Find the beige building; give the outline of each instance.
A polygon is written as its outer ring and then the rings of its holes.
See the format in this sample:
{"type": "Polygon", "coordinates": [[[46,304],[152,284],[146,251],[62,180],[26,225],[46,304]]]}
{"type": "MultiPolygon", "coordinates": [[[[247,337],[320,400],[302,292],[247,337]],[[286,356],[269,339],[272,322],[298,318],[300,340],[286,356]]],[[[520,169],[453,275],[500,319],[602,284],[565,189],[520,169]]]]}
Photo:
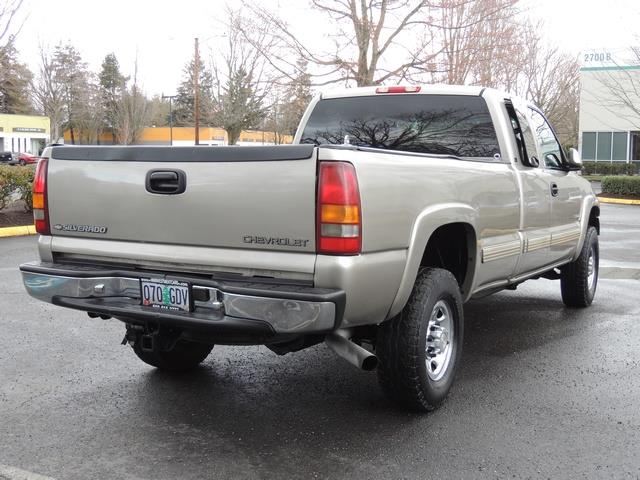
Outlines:
{"type": "Polygon", "coordinates": [[[0,151],[10,151],[14,153],[29,153],[38,155],[50,140],[50,121],[48,117],[42,116],[24,115],[0,114],[0,151]]]}
{"type": "Polygon", "coordinates": [[[579,127],[579,136],[580,150],[584,161],[623,162],[640,162],[640,52],[632,49],[619,49],[610,51],[586,52],[582,54],[583,67],[580,72],[581,91],[580,96],[579,127]]]}

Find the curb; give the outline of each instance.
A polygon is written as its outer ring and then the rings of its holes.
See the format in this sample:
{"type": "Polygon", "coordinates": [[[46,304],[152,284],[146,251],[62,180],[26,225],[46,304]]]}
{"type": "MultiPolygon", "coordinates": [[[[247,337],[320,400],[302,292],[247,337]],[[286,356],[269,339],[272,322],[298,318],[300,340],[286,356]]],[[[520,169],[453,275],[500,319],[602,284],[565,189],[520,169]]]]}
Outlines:
{"type": "Polygon", "coordinates": [[[632,205],[640,205],[640,199],[624,199],[604,197],[597,197],[600,202],[605,203],[615,204],[632,205]]]}
{"type": "Polygon", "coordinates": [[[0,238],[7,237],[21,236],[30,235],[36,235],[35,225],[28,225],[24,226],[6,227],[0,228],[0,238]]]}

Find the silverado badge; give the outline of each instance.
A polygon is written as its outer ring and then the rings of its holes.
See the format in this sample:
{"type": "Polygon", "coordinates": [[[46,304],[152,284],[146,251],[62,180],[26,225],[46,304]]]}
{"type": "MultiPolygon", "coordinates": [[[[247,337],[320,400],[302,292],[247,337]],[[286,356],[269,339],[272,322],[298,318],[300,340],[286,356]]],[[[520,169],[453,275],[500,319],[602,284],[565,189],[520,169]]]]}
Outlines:
{"type": "Polygon", "coordinates": [[[107,231],[107,227],[105,226],[84,225],[68,224],[55,224],[53,227],[55,230],[68,232],[89,233],[105,234],[107,231]]]}

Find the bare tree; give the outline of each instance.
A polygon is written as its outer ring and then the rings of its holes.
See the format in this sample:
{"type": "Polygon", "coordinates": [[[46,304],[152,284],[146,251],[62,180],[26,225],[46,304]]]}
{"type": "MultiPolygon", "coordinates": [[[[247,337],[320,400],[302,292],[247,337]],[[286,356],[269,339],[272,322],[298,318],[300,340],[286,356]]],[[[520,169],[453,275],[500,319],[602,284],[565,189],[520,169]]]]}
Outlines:
{"type": "MultiPolygon", "coordinates": [[[[274,69],[291,78],[300,71],[296,68],[296,60],[302,58],[319,69],[311,74],[314,85],[322,85],[339,82],[354,83],[358,86],[381,84],[390,81],[399,81],[428,68],[434,56],[430,51],[432,37],[430,29],[424,27],[428,24],[429,0],[309,0],[315,10],[331,19],[336,25],[337,31],[333,38],[333,47],[331,51],[316,51],[296,37],[287,23],[275,13],[254,3],[247,6],[259,20],[262,27],[268,34],[269,40],[265,43],[270,49],[261,51],[274,69]]],[[[245,36],[251,41],[253,32],[245,30],[245,36]]]]}
{"type": "Polygon", "coordinates": [[[312,98],[310,77],[307,71],[305,60],[299,59],[297,66],[302,73],[298,75],[294,79],[287,82],[284,86],[274,85],[270,102],[270,106],[262,128],[273,133],[275,143],[280,144],[285,143],[291,136],[295,135],[296,130],[303,115],[312,98]]]}
{"type": "Polygon", "coordinates": [[[543,110],[556,129],[561,141],[564,145],[577,146],[578,126],[579,90],[579,64],[576,57],[562,52],[558,48],[547,43],[539,33],[542,29],[541,24],[528,22],[520,27],[523,33],[521,47],[524,53],[520,76],[513,90],[517,93],[529,99],[543,110]]]}
{"type": "Polygon", "coordinates": [[[137,82],[137,60],[136,58],[132,85],[124,91],[116,110],[116,120],[115,124],[117,141],[121,144],[126,145],[136,144],[139,140],[140,136],[148,118],[148,102],[137,82]]]}
{"type": "Polygon", "coordinates": [[[4,47],[5,44],[11,43],[14,38],[22,27],[22,22],[16,30],[15,25],[18,12],[23,4],[23,0],[0,0],[0,48],[4,47]]]}
{"type": "Polygon", "coordinates": [[[76,123],[78,130],[79,143],[84,144],[98,144],[100,136],[104,129],[104,120],[105,110],[102,99],[98,76],[93,73],[89,73],[87,77],[87,82],[84,89],[80,93],[76,114],[76,123]]]}
{"type": "Polygon", "coordinates": [[[40,64],[39,71],[36,77],[32,82],[32,93],[35,104],[40,111],[50,118],[51,126],[51,141],[56,142],[62,137],[62,126],[65,116],[65,109],[64,88],[57,75],[56,63],[50,53],[41,45],[39,49],[40,59],[40,64]]]}
{"type": "Polygon", "coordinates": [[[550,46],[539,33],[545,30],[541,22],[533,23],[517,11],[517,0],[443,0],[434,10],[434,24],[439,24],[441,32],[438,37],[442,47],[438,60],[439,73],[434,78],[452,84],[473,84],[504,89],[527,98],[544,110],[552,123],[556,126],[562,143],[575,145],[577,141],[577,132],[579,89],[579,66],[575,57],[561,52],[558,47],[550,46]]]}
{"type": "Polygon", "coordinates": [[[249,19],[230,9],[227,13],[228,22],[226,26],[226,45],[221,56],[223,61],[214,61],[212,69],[214,78],[214,122],[227,132],[229,145],[235,145],[243,130],[257,127],[266,115],[266,102],[273,79],[267,71],[267,63],[262,53],[265,46],[266,33],[263,29],[262,34],[249,19]],[[254,31],[253,42],[248,42],[243,32],[254,31]]]}
{"type": "Polygon", "coordinates": [[[432,20],[430,25],[437,33],[436,41],[441,48],[437,56],[437,68],[434,72],[434,80],[450,84],[466,84],[471,83],[489,86],[508,83],[516,74],[504,68],[505,64],[513,64],[518,55],[519,45],[516,36],[516,26],[515,17],[518,12],[516,8],[517,0],[443,0],[432,6],[432,20]]]}

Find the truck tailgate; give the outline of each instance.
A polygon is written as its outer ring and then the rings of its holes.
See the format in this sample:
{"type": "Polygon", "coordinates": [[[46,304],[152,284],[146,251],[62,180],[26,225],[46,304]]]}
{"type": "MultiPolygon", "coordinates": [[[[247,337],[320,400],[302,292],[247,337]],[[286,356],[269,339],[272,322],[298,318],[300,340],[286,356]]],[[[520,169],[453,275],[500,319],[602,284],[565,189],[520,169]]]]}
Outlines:
{"type": "Polygon", "coordinates": [[[52,236],[62,236],[175,245],[300,252],[315,252],[316,151],[312,146],[245,147],[54,147],[48,168],[47,191],[52,236]],[[150,171],[177,172],[187,180],[183,194],[152,193],[155,189],[147,184],[150,171]]]}

